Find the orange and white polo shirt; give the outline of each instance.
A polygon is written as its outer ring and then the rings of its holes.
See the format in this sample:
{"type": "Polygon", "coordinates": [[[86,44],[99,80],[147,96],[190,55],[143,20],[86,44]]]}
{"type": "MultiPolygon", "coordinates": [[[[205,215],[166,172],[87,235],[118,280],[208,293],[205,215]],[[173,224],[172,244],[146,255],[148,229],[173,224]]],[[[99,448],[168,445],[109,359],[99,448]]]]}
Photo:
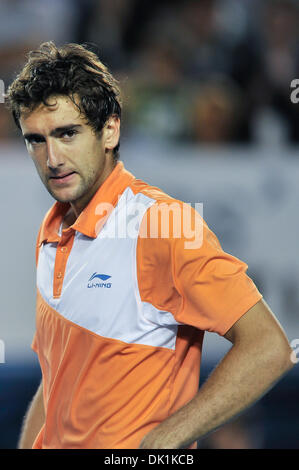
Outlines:
{"type": "Polygon", "coordinates": [[[102,449],[125,448],[137,448],[145,434],[190,400],[198,391],[201,354],[204,331],[211,331],[223,335],[246,312],[262,298],[250,277],[246,276],[247,264],[223,251],[217,238],[194,210],[193,216],[202,222],[202,236],[200,247],[186,248],[186,237],[182,231],[178,237],[173,225],[166,237],[163,231],[163,218],[173,223],[173,212],[161,211],[156,219],[151,216],[160,205],[166,208],[175,203],[177,208],[183,208],[183,203],[172,198],[159,189],[137,179],[119,161],[115,168],[71,227],[61,230],[62,220],[70,205],[56,202],[46,215],[40,229],[37,242],[37,298],[36,331],[32,345],[38,356],[41,365],[46,416],[45,422],[34,443],[32,448],[97,448],[102,449]]]}

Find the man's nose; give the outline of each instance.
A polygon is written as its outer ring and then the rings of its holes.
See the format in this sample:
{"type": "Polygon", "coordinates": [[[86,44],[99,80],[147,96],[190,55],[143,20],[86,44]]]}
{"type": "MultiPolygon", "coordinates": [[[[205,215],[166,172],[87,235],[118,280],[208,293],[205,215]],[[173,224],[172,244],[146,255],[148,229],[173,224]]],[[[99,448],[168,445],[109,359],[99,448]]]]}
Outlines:
{"type": "Polygon", "coordinates": [[[53,169],[55,169],[64,164],[64,161],[61,150],[60,151],[59,146],[55,140],[50,138],[47,142],[47,164],[48,168],[53,169]]]}

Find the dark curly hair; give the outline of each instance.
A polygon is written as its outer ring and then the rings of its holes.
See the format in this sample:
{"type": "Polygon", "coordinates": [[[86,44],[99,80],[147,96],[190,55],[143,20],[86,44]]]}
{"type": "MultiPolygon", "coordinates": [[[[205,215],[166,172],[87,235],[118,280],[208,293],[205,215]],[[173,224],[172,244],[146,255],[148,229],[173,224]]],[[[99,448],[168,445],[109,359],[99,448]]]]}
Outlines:
{"type": "MultiPolygon", "coordinates": [[[[57,48],[53,41],[42,43],[37,50],[29,52],[27,63],[10,86],[6,95],[6,103],[13,116],[16,125],[20,129],[20,117],[25,108],[31,112],[40,104],[51,106],[47,101],[51,95],[67,95],[84,115],[88,123],[99,136],[109,116],[115,115],[120,118],[122,105],[118,83],[98,57],[95,52],[90,50],[90,46],[70,43],[57,48]],[[74,99],[79,96],[79,103],[74,99]]],[[[114,161],[119,158],[119,142],[113,152],[114,161]]]]}

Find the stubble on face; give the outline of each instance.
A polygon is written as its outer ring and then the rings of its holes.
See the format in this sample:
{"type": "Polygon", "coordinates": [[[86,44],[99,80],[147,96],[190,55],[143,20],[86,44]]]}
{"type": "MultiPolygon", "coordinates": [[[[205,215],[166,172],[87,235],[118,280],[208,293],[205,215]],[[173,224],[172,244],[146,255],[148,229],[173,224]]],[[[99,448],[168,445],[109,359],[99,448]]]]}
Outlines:
{"type": "Polygon", "coordinates": [[[46,188],[53,198],[62,203],[71,203],[75,204],[76,202],[81,200],[96,183],[98,175],[94,169],[86,167],[84,173],[85,174],[81,174],[77,168],[76,171],[76,175],[77,183],[72,185],[69,189],[69,193],[67,193],[65,187],[63,192],[56,188],[53,188],[53,180],[49,177],[43,181],[46,188]]]}

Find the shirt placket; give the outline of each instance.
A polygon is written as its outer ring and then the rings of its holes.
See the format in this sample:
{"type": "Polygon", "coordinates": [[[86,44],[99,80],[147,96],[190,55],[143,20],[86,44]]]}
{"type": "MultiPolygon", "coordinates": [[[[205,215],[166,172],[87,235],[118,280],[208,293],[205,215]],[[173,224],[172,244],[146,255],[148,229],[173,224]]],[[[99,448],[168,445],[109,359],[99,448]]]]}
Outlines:
{"type": "Polygon", "coordinates": [[[53,298],[59,298],[61,295],[64,277],[68,258],[70,254],[74,240],[74,235],[75,233],[73,229],[70,229],[62,234],[61,239],[57,246],[56,252],[54,272],[53,289],[53,298]]]}

